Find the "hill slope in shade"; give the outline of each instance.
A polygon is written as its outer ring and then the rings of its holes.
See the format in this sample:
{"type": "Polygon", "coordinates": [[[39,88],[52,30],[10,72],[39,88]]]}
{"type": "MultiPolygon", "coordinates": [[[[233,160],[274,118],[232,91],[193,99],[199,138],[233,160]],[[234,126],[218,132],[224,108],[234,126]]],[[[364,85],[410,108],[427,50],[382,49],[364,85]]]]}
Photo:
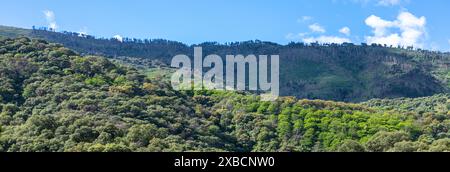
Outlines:
{"type": "Polygon", "coordinates": [[[146,64],[153,65],[168,64],[173,56],[180,54],[186,54],[192,56],[194,46],[199,46],[203,47],[204,54],[217,54],[223,57],[227,54],[255,54],[280,55],[280,70],[281,96],[294,96],[300,98],[334,100],[340,101],[357,102],[378,98],[418,97],[429,96],[439,93],[447,93],[449,89],[450,69],[450,57],[449,53],[443,53],[420,50],[408,50],[397,48],[389,48],[378,45],[368,46],[360,46],[351,44],[335,45],[337,44],[326,45],[293,43],[288,45],[281,45],[269,42],[253,41],[234,43],[223,45],[215,43],[207,43],[190,46],[177,42],[158,39],[154,40],[138,40],[125,38],[123,42],[113,39],[97,39],[91,36],[81,36],[77,33],[62,33],[39,30],[30,30],[6,27],[0,27],[0,35],[12,37],[22,35],[39,38],[52,42],[60,43],[82,54],[90,54],[106,56],[112,58],[134,57],[139,60],[124,60],[136,65],[146,64]]]}

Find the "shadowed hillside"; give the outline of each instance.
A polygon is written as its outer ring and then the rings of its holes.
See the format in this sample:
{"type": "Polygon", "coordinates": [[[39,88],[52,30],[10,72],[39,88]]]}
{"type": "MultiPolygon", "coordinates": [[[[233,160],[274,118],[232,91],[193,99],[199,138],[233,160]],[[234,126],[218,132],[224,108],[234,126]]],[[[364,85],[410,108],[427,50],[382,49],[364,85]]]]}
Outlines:
{"type": "Polygon", "coordinates": [[[118,58],[123,62],[140,66],[145,63],[150,67],[165,65],[169,63],[172,57],[178,54],[186,54],[192,56],[194,46],[202,46],[205,54],[217,54],[223,57],[227,54],[268,54],[280,54],[280,70],[281,96],[294,96],[300,98],[332,100],[354,102],[358,102],[376,98],[421,97],[448,92],[450,84],[450,55],[446,53],[386,47],[379,45],[361,45],[345,44],[341,45],[333,44],[321,45],[317,44],[307,45],[300,43],[292,43],[285,46],[269,42],[253,41],[231,43],[224,45],[213,42],[190,46],[177,42],[158,39],[154,40],[143,40],[124,38],[123,43],[115,39],[98,39],[91,36],[67,32],[61,33],[42,30],[30,30],[7,27],[0,27],[0,35],[11,37],[23,35],[35,38],[40,38],[52,42],[60,43],[82,54],[104,55],[111,58],[118,58]],[[129,61],[127,57],[134,57],[129,61]]]}

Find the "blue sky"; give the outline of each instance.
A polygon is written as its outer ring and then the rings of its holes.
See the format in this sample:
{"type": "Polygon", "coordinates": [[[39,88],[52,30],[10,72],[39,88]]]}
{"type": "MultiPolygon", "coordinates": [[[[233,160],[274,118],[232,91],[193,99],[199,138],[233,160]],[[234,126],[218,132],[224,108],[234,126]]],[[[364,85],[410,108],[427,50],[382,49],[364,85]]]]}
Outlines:
{"type": "Polygon", "coordinates": [[[161,38],[179,41],[189,44],[199,43],[207,41],[228,42],[252,40],[256,39],[284,44],[292,41],[299,42],[330,42],[377,43],[397,45],[412,45],[432,50],[450,51],[450,22],[448,22],[450,1],[446,0],[299,0],[166,0],[75,0],[5,0],[0,7],[0,25],[30,28],[34,25],[56,27],[57,31],[69,31],[82,32],[99,37],[113,37],[117,35],[125,37],[148,38],[161,38]]]}

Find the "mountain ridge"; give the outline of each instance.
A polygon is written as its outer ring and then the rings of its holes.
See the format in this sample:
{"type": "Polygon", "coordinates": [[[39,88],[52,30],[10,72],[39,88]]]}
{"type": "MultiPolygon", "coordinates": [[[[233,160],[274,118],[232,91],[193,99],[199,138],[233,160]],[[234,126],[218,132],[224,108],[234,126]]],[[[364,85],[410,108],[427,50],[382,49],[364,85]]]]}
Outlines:
{"type": "Polygon", "coordinates": [[[191,46],[178,42],[159,39],[153,40],[138,40],[125,38],[124,42],[114,39],[97,39],[90,36],[67,32],[61,33],[42,30],[30,30],[6,27],[0,27],[0,34],[8,37],[23,35],[61,44],[83,54],[100,55],[112,58],[120,58],[127,63],[134,65],[148,64],[148,68],[169,64],[172,57],[179,54],[185,54],[192,57],[194,46],[201,46],[205,54],[217,54],[221,56],[228,54],[280,54],[280,88],[282,96],[294,96],[299,98],[318,99],[352,102],[361,102],[375,98],[424,97],[436,94],[449,92],[450,84],[450,54],[425,50],[416,50],[387,47],[380,45],[328,44],[324,45],[316,44],[291,43],[287,45],[280,45],[275,43],[259,41],[252,41],[223,44],[208,42],[191,46]],[[126,60],[132,56],[135,60],[126,60]]]}

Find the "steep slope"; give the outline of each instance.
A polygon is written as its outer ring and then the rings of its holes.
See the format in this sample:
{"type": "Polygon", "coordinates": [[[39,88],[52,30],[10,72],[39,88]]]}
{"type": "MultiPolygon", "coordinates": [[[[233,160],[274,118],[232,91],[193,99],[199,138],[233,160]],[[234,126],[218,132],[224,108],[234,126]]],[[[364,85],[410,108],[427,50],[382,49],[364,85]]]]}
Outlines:
{"type": "Polygon", "coordinates": [[[31,34],[32,30],[19,28],[14,27],[2,26],[0,24],[0,36],[4,37],[13,38],[19,37],[22,36],[31,36],[31,34]]]}
{"type": "Polygon", "coordinates": [[[20,38],[15,40],[0,40],[0,49],[7,50],[0,53],[0,129],[0,150],[5,151],[135,151],[143,150],[154,151],[171,150],[175,151],[192,150],[215,150],[222,146],[228,142],[203,131],[211,124],[205,116],[195,114],[195,104],[187,94],[173,91],[167,84],[149,80],[133,69],[116,65],[101,57],[78,57],[74,52],[59,45],[37,40],[31,41],[27,38],[20,38]],[[216,146],[209,146],[205,141],[201,141],[203,137],[210,137],[219,140],[216,146]]]}
{"type": "Polygon", "coordinates": [[[322,101],[300,100],[290,97],[284,97],[274,102],[261,102],[257,96],[231,92],[191,91],[181,92],[172,90],[170,86],[159,79],[149,79],[133,68],[125,67],[101,57],[91,56],[80,56],[71,50],[56,44],[50,44],[45,41],[25,38],[16,39],[0,39],[0,117],[0,151],[38,152],[43,151],[91,151],[95,152],[124,151],[375,151],[450,151],[450,141],[448,137],[448,117],[443,118],[438,115],[426,116],[432,123],[424,123],[421,115],[399,113],[394,111],[388,112],[378,108],[372,109],[362,105],[322,101]]]}
{"type": "Polygon", "coordinates": [[[174,55],[185,54],[192,56],[194,46],[202,46],[205,54],[217,54],[223,57],[228,54],[268,54],[266,55],[277,54],[281,57],[280,71],[281,95],[286,96],[294,96],[300,98],[332,100],[354,102],[359,102],[376,98],[420,97],[449,92],[450,83],[450,55],[446,53],[433,52],[421,50],[409,50],[398,48],[393,48],[376,45],[369,46],[365,45],[360,46],[351,44],[335,45],[337,44],[326,45],[293,43],[285,46],[269,42],[253,41],[234,43],[223,45],[215,43],[205,43],[197,45],[188,46],[178,42],[163,40],[139,40],[125,38],[123,42],[113,39],[97,39],[91,36],[81,35],[77,33],[62,33],[39,30],[29,30],[0,27],[0,35],[10,36],[27,35],[34,38],[40,38],[52,42],[60,43],[82,54],[102,55],[112,58],[119,58],[120,61],[133,64],[139,67],[167,66],[174,55]]]}

